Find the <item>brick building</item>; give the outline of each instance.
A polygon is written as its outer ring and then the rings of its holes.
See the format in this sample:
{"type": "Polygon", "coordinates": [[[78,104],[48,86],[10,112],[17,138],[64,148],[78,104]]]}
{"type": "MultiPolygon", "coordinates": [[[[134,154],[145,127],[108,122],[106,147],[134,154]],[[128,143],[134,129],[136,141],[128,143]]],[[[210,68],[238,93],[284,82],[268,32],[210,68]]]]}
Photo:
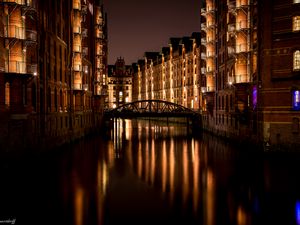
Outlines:
{"type": "Polygon", "coordinates": [[[100,123],[107,81],[107,38],[106,17],[103,10],[103,5],[101,1],[87,0],[73,0],[47,1],[28,0],[12,1],[0,0],[0,36],[2,40],[0,44],[1,51],[0,60],[0,92],[1,132],[0,148],[12,151],[17,148],[58,145],[84,135],[94,129],[100,123]]]}
{"type": "Polygon", "coordinates": [[[186,38],[170,38],[169,46],[162,48],[161,52],[146,52],[144,60],[139,60],[136,65],[133,88],[133,99],[137,100],[150,99],[160,99],[176,103],[202,112],[204,129],[223,136],[247,140],[267,146],[297,148],[300,144],[299,122],[300,118],[300,85],[299,81],[300,61],[300,29],[299,0],[291,0],[283,2],[279,0],[272,1],[242,0],[204,0],[201,6],[201,31],[186,38]]]}
{"type": "Polygon", "coordinates": [[[174,38],[170,38],[168,47],[163,47],[160,52],[145,52],[143,60],[139,60],[135,65],[137,67],[134,74],[133,95],[133,99],[139,100],[156,99],[168,101],[188,107],[199,111],[201,102],[199,84],[200,62],[199,57],[200,37],[200,33],[195,32],[190,37],[174,38]]]}
{"type": "Polygon", "coordinates": [[[109,65],[108,68],[108,95],[105,102],[107,108],[111,108],[110,109],[118,107],[123,104],[127,103],[132,102],[132,89],[133,69],[134,69],[132,65],[126,65],[125,62],[124,58],[119,57],[116,62],[115,65],[109,65]]]}
{"type": "Polygon", "coordinates": [[[257,115],[260,133],[259,134],[261,139],[268,141],[270,145],[283,146],[289,146],[294,149],[300,145],[299,121],[300,117],[300,102],[299,97],[300,83],[299,79],[300,75],[300,0],[281,1],[277,0],[273,1],[264,1],[259,4],[259,13],[263,16],[260,22],[259,39],[260,37],[259,72],[254,87],[253,95],[257,90],[257,100],[254,99],[257,105],[257,115]]]}
{"type": "Polygon", "coordinates": [[[280,1],[232,0],[223,1],[219,0],[205,0],[201,10],[201,20],[202,38],[201,59],[203,67],[201,74],[203,98],[204,124],[205,128],[221,135],[232,137],[237,137],[277,147],[288,146],[293,148],[300,144],[299,125],[299,81],[297,75],[299,75],[299,40],[300,36],[299,27],[299,0],[280,1]]]}

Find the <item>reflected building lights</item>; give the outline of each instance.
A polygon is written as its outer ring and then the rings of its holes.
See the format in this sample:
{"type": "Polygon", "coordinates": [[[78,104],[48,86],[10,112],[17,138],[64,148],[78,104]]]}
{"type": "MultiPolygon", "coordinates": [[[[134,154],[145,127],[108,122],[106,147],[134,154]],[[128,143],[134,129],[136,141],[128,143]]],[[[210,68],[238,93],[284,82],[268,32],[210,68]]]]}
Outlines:
{"type": "Polygon", "coordinates": [[[109,168],[112,168],[114,165],[114,143],[110,141],[108,144],[108,155],[107,153],[108,160],[108,164],[109,168]]]}
{"type": "Polygon", "coordinates": [[[143,132],[143,126],[142,126],[140,121],[138,121],[138,140],[141,140],[143,132]]]}
{"type": "Polygon", "coordinates": [[[237,210],[237,225],[247,225],[247,215],[245,211],[241,205],[240,205],[237,210]]]}
{"type": "Polygon", "coordinates": [[[155,169],[156,163],[156,156],[155,147],[155,143],[154,139],[152,139],[151,150],[151,173],[150,177],[151,185],[154,185],[155,177],[155,173],[156,167],[155,169]]]}
{"type": "Polygon", "coordinates": [[[173,201],[175,192],[175,168],[176,166],[175,161],[176,163],[175,158],[174,141],[173,137],[171,140],[170,146],[169,157],[169,168],[170,180],[169,178],[170,186],[170,202],[172,205],[173,201]]]}
{"type": "Polygon", "coordinates": [[[97,169],[97,188],[98,186],[97,195],[97,203],[98,201],[97,210],[97,218],[98,224],[103,224],[104,212],[104,200],[108,183],[108,170],[105,161],[102,161],[102,164],[99,160],[98,162],[97,169]]]}
{"type": "Polygon", "coordinates": [[[123,128],[124,130],[122,131],[126,134],[125,135],[126,140],[130,140],[132,138],[131,133],[132,132],[128,132],[132,130],[132,120],[130,120],[126,119],[125,122],[125,127],[123,128]]]}
{"type": "Polygon", "coordinates": [[[201,190],[199,190],[200,187],[199,182],[199,178],[200,160],[200,156],[199,152],[200,150],[197,141],[193,141],[194,145],[192,145],[193,147],[194,152],[193,161],[193,205],[194,211],[196,214],[198,209],[199,203],[199,194],[201,190]]]}
{"type": "MultiPolygon", "coordinates": [[[[181,135],[187,130],[175,129],[173,133],[172,126],[157,125],[155,121],[141,120],[136,123],[138,132],[134,132],[131,128],[131,133],[126,136],[132,139],[136,134],[138,137],[138,142],[132,142],[131,148],[126,142],[126,155],[130,165],[136,172],[137,176],[147,184],[153,187],[156,182],[159,184],[161,193],[166,199],[170,205],[174,204],[176,194],[179,194],[181,207],[185,212],[191,205],[195,217],[199,217],[199,208],[202,190],[201,185],[202,181],[206,185],[203,189],[205,195],[204,199],[206,211],[205,216],[208,225],[213,224],[215,215],[213,211],[215,206],[214,201],[214,178],[211,170],[207,171],[207,175],[204,175],[205,180],[201,181],[200,164],[201,151],[199,142],[194,139],[187,140],[181,145],[176,145],[176,138],[165,139],[166,136],[173,135],[181,135]],[[156,180],[156,174],[158,174],[159,180],[156,180]]],[[[126,122],[126,127],[117,129],[127,129],[133,125],[126,122]]],[[[124,138],[119,140],[123,142],[124,148],[124,138]]]]}
{"type": "Polygon", "coordinates": [[[206,213],[207,225],[213,225],[214,223],[215,207],[214,203],[215,199],[215,190],[214,177],[213,172],[209,169],[207,170],[206,189],[207,193],[206,194],[206,213]]]}
{"type": "Polygon", "coordinates": [[[183,185],[182,193],[183,197],[183,204],[185,207],[188,198],[189,192],[189,168],[188,151],[188,147],[187,142],[184,142],[183,144],[182,155],[183,171],[182,175],[183,185]]]}
{"type": "Polygon", "coordinates": [[[166,146],[166,142],[164,139],[162,149],[162,157],[161,155],[162,163],[162,189],[163,195],[166,191],[167,179],[167,159],[166,146]]]}
{"type": "Polygon", "coordinates": [[[76,187],[75,192],[75,205],[74,203],[75,209],[74,215],[75,217],[75,225],[83,225],[83,212],[84,208],[83,204],[84,200],[83,201],[84,195],[83,191],[81,187],[76,187]]]}
{"type": "Polygon", "coordinates": [[[144,161],[145,167],[145,180],[148,184],[150,176],[149,175],[149,170],[150,172],[149,167],[150,162],[149,151],[149,143],[147,140],[146,145],[144,149],[145,153],[145,163],[144,161]]]}
{"type": "Polygon", "coordinates": [[[108,172],[107,167],[105,162],[103,162],[103,166],[102,181],[102,192],[104,197],[106,193],[106,189],[108,184],[108,172]]]}
{"type": "Polygon", "coordinates": [[[138,149],[138,154],[137,159],[138,157],[137,164],[137,169],[139,178],[142,178],[142,167],[143,163],[142,154],[142,149],[141,142],[139,142],[138,149]]]}

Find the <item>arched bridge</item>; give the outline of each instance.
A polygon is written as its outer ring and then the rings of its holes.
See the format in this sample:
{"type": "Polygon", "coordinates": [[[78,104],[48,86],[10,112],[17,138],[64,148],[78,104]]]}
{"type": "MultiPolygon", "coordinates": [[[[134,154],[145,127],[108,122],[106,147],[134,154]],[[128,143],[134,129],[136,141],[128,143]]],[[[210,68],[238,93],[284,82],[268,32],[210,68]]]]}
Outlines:
{"type": "Polygon", "coordinates": [[[200,113],[194,111],[181,105],[174,103],[161,100],[139,100],[141,101],[136,101],[129,103],[124,104],[116,108],[106,111],[105,114],[108,117],[120,117],[124,118],[145,117],[177,117],[200,118],[200,113]]]}

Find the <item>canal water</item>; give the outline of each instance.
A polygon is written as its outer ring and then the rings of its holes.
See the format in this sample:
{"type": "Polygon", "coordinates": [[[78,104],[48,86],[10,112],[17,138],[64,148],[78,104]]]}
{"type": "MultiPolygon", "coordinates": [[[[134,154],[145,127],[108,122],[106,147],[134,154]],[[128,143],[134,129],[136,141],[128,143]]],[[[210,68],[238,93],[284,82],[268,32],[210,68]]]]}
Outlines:
{"type": "Polygon", "coordinates": [[[0,175],[0,224],[30,224],[95,225],[134,224],[230,225],[279,224],[286,225],[291,224],[300,225],[300,155],[292,153],[263,153],[250,146],[234,146],[208,134],[193,133],[183,124],[177,124],[146,120],[115,120],[104,134],[87,138],[78,142],[50,152],[9,161],[1,160],[0,175]]]}

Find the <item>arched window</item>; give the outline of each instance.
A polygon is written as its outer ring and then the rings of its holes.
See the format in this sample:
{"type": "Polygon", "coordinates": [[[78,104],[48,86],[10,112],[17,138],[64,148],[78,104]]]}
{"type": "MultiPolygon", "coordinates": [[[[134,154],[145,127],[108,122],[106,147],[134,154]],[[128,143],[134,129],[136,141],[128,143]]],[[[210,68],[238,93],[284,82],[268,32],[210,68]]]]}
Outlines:
{"type": "Polygon", "coordinates": [[[293,19],[293,31],[300,31],[300,16],[294,16],[293,19]]]}
{"type": "Polygon", "coordinates": [[[298,50],[294,52],[293,59],[293,70],[300,70],[300,50],[298,50]]]}
{"type": "Polygon", "coordinates": [[[6,106],[10,106],[10,84],[7,82],[5,85],[5,104],[6,106]]]}

